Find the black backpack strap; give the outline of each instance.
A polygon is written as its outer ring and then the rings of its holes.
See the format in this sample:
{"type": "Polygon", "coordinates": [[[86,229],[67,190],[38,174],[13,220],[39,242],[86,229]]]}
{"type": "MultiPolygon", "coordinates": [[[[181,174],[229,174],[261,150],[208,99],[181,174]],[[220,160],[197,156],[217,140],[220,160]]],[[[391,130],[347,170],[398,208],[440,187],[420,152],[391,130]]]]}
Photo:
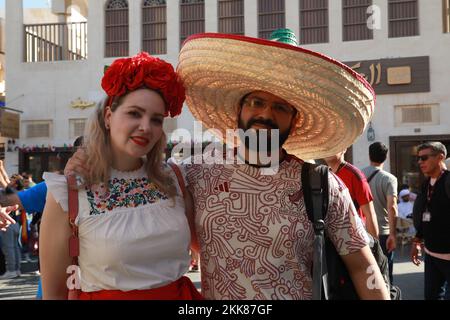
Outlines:
{"type": "Polygon", "coordinates": [[[327,271],[325,245],[325,226],[324,221],[328,207],[328,166],[316,166],[305,162],[302,167],[301,179],[306,209],[309,218],[313,225],[315,234],[313,247],[313,300],[322,300],[322,289],[326,300],[328,296],[327,281],[323,281],[323,277],[326,277],[327,271]]]}
{"type": "Polygon", "coordinates": [[[326,216],[328,208],[328,194],[329,190],[328,183],[328,178],[329,170],[328,166],[322,165],[317,165],[305,162],[302,166],[302,170],[301,179],[306,209],[309,220],[314,223],[315,219],[313,214],[316,213],[320,219],[324,220],[326,216]],[[312,190],[319,191],[313,193],[312,190]],[[316,198],[315,205],[313,203],[316,198]]]}
{"type": "Polygon", "coordinates": [[[379,169],[375,169],[375,171],[368,177],[367,182],[370,183],[370,182],[374,177],[380,170],[379,169]]]}

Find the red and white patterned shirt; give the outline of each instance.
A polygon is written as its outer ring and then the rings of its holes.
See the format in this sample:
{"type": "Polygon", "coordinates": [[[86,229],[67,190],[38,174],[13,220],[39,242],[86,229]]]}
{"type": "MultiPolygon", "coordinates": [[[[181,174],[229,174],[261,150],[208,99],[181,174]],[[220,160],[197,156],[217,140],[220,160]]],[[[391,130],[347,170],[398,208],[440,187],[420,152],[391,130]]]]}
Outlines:
{"type": "MultiPolygon", "coordinates": [[[[289,154],[274,175],[262,175],[259,168],[243,164],[184,164],[183,168],[189,187],[194,199],[196,228],[201,250],[200,260],[201,264],[202,293],[206,299],[312,299],[312,275],[313,245],[314,231],[306,213],[300,176],[303,162],[289,154]]],[[[329,179],[330,186],[329,209],[325,221],[327,232],[340,254],[344,255],[355,252],[368,244],[368,239],[362,223],[356,212],[347,188],[331,173],[329,179]]]]}

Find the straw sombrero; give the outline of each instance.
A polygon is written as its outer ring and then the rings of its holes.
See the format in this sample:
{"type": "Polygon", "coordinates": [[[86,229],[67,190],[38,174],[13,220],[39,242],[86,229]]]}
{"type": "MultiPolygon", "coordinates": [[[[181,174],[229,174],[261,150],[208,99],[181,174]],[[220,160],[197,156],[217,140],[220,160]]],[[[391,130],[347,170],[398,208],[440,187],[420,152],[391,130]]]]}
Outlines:
{"type": "Polygon", "coordinates": [[[218,129],[226,138],[226,129],[237,129],[237,109],[243,96],[253,91],[265,91],[280,97],[294,106],[299,111],[299,120],[295,129],[283,146],[287,151],[302,159],[317,159],[333,155],[349,147],[365,129],[373,114],[375,99],[374,90],[364,78],[342,63],[318,53],[285,43],[228,34],[205,33],[191,36],[185,42],[180,52],[178,70],[180,76],[186,88],[186,102],[194,117],[202,122],[207,128],[218,129]]]}

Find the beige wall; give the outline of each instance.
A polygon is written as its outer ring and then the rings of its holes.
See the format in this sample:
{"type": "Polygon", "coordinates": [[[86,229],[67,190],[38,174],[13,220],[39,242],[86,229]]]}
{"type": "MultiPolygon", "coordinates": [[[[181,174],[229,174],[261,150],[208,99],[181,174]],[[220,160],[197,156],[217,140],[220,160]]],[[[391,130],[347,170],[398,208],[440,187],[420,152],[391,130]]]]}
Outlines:
{"type": "Polygon", "coordinates": [[[26,24],[52,23],[55,23],[60,22],[58,15],[53,14],[50,9],[36,8],[32,8],[34,9],[26,9],[24,10],[23,19],[23,23],[26,24]]]}

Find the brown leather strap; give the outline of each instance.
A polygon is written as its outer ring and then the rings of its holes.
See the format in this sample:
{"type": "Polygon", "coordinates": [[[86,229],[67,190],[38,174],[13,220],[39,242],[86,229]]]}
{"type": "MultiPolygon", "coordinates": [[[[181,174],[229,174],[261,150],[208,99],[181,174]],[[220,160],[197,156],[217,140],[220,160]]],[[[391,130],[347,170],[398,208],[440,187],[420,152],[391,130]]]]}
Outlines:
{"type": "Polygon", "coordinates": [[[69,222],[72,232],[72,234],[69,240],[69,255],[73,258],[74,264],[77,264],[77,258],[79,255],[79,247],[78,228],[75,222],[78,215],[79,208],[78,207],[78,189],[75,175],[66,176],[68,188],[68,198],[69,210],[68,214],[69,218],[69,222]]]}
{"type": "Polygon", "coordinates": [[[167,163],[172,169],[176,175],[177,177],[178,183],[180,187],[183,197],[185,197],[186,193],[186,189],[183,177],[182,178],[182,174],[178,166],[169,159],[169,160],[167,163]]]}

